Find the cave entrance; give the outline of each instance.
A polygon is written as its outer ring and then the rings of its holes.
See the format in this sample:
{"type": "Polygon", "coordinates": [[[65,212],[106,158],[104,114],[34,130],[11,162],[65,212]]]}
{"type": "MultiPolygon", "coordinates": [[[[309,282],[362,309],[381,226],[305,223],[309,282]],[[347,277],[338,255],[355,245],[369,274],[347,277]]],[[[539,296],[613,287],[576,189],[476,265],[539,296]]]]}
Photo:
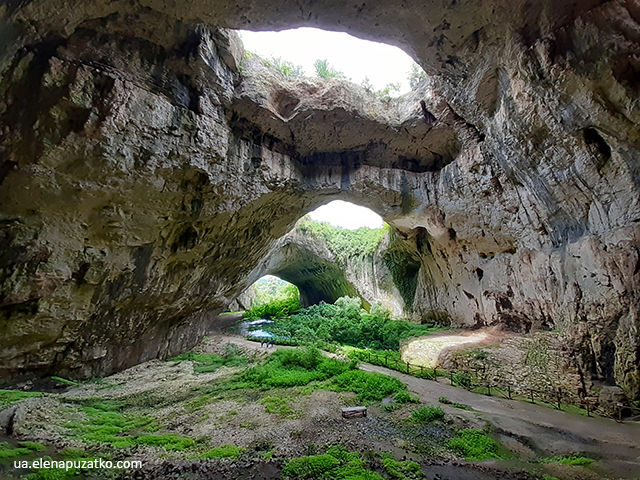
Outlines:
{"type": "Polygon", "coordinates": [[[367,208],[358,206],[344,201],[336,200],[320,207],[301,218],[294,227],[280,242],[279,248],[274,251],[259,271],[260,275],[270,274],[274,277],[263,277],[252,288],[260,290],[269,285],[272,296],[278,281],[288,282],[298,288],[300,305],[307,306],[322,302],[333,303],[342,296],[360,297],[365,307],[377,301],[367,279],[373,272],[373,256],[381,243],[389,231],[381,217],[367,208]]]}
{"type": "Polygon", "coordinates": [[[343,32],[327,31],[314,28],[304,27],[280,31],[239,31],[244,45],[249,54],[259,56],[264,64],[278,70],[286,76],[299,76],[333,78],[345,78],[384,98],[394,97],[408,92],[417,86],[418,82],[426,76],[423,70],[414,62],[412,58],[399,48],[394,46],[361,39],[343,32]]]}

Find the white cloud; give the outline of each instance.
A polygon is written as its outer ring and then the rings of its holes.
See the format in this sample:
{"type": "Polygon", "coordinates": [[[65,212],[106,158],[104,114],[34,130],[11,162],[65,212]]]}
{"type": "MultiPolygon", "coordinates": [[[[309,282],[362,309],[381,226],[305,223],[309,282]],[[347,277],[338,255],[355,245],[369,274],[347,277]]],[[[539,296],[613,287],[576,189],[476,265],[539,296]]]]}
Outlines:
{"type": "Polygon", "coordinates": [[[360,84],[367,76],[375,89],[379,90],[391,83],[401,83],[401,93],[409,92],[408,76],[413,60],[404,52],[396,47],[359,39],[342,32],[331,32],[307,27],[277,32],[262,32],[240,31],[246,50],[255,53],[264,58],[279,57],[296,65],[302,66],[307,76],[315,76],[314,62],[318,59],[327,60],[330,66],[342,72],[355,83],[360,84]]]}
{"type": "Polygon", "coordinates": [[[334,226],[352,230],[364,227],[373,228],[380,228],[384,225],[383,218],[367,208],[359,206],[339,200],[336,200],[320,207],[309,214],[314,221],[327,222],[334,226]]]}

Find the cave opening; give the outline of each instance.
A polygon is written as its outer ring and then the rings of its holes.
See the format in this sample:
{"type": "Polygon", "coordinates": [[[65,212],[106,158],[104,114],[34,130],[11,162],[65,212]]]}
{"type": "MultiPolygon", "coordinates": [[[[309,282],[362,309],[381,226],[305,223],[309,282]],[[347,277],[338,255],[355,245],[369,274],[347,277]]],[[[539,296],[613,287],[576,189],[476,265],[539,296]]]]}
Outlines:
{"type": "Polygon", "coordinates": [[[378,300],[363,291],[356,274],[361,263],[369,261],[390,230],[380,215],[367,208],[340,200],[333,200],[303,216],[259,270],[260,278],[243,292],[238,298],[236,308],[256,309],[268,303],[273,304],[276,310],[282,308],[288,309],[297,302],[304,307],[324,302],[331,303],[344,296],[359,297],[366,308],[378,300]]]}
{"type": "Polygon", "coordinates": [[[264,64],[278,70],[286,76],[298,76],[346,79],[383,98],[397,97],[412,90],[426,75],[422,69],[412,58],[399,48],[391,45],[361,39],[343,32],[330,31],[307,27],[277,31],[239,31],[248,55],[258,55],[264,64]]]}

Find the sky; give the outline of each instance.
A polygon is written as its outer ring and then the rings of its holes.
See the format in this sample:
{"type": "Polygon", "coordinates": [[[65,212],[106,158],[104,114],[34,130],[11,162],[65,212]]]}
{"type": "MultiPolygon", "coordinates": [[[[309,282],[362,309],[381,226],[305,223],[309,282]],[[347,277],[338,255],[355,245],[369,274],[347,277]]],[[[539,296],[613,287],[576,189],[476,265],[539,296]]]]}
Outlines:
{"type": "Polygon", "coordinates": [[[318,221],[327,222],[334,226],[343,228],[353,230],[363,227],[374,228],[382,228],[383,224],[383,219],[378,215],[367,208],[359,206],[339,200],[336,200],[320,207],[309,214],[312,219],[318,221]]]}
{"type": "Polygon", "coordinates": [[[332,32],[306,27],[278,32],[261,32],[241,31],[240,33],[246,50],[265,58],[281,58],[303,68],[307,76],[315,76],[314,62],[318,59],[327,60],[330,66],[342,72],[355,83],[361,84],[366,76],[377,91],[392,83],[401,83],[400,94],[410,91],[408,77],[413,61],[406,53],[396,47],[359,39],[342,32],[332,32]]]}

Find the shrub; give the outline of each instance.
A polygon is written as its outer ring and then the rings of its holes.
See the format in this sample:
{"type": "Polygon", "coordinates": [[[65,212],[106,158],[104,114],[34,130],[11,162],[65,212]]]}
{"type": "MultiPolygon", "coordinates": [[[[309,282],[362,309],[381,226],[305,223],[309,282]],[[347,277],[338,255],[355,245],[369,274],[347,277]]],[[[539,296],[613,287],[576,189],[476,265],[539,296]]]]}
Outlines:
{"type": "Polygon", "coordinates": [[[387,457],[382,459],[383,466],[389,475],[391,479],[404,480],[426,478],[418,463],[411,461],[396,461],[395,459],[387,457]]]}
{"type": "Polygon", "coordinates": [[[316,71],[317,76],[325,79],[336,78],[345,78],[345,74],[333,68],[334,67],[330,67],[326,59],[322,60],[319,59],[314,62],[314,66],[316,71]]]}
{"type": "Polygon", "coordinates": [[[295,479],[314,479],[323,478],[326,473],[340,465],[340,461],[331,455],[327,454],[324,455],[310,456],[291,459],[285,466],[282,471],[283,477],[287,477],[295,479]]]}
{"type": "Polygon", "coordinates": [[[418,64],[413,63],[411,69],[408,74],[408,78],[410,86],[412,90],[416,89],[421,81],[426,78],[426,74],[418,64]]]}
{"type": "Polygon", "coordinates": [[[396,402],[403,404],[410,403],[420,403],[420,399],[411,395],[409,392],[405,391],[401,391],[396,394],[395,397],[396,402]]]}
{"type": "Polygon", "coordinates": [[[489,459],[499,459],[499,446],[494,440],[481,430],[474,429],[458,430],[454,437],[447,440],[447,446],[458,453],[464,456],[466,460],[470,460],[475,461],[489,459]]]}
{"type": "Polygon", "coordinates": [[[214,458],[236,458],[240,456],[245,450],[233,444],[225,444],[218,447],[213,448],[202,455],[201,458],[209,459],[214,458]]]}
{"type": "Polygon", "coordinates": [[[434,421],[444,419],[444,411],[439,407],[428,406],[426,407],[421,407],[416,410],[412,412],[412,418],[417,421],[423,423],[430,423],[434,421]]]}
{"type": "Polygon", "coordinates": [[[285,76],[304,76],[304,71],[302,67],[294,64],[279,57],[273,57],[269,59],[261,59],[262,64],[279,72],[285,76]]]}
{"type": "Polygon", "coordinates": [[[369,312],[361,308],[360,298],[342,297],[332,305],[323,302],[303,309],[286,319],[276,319],[273,324],[263,325],[262,328],[280,337],[287,337],[300,343],[334,342],[359,348],[368,348],[374,350],[349,351],[349,357],[366,362],[370,354],[382,358],[387,355],[390,361],[401,361],[398,351],[401,340],[412,337],[426,335],[436,329],[431,325],[420,325],[409,322],[392,320],[388,311],[374,305],[369,312]]]}
{"type": "Polygon", "coordinates": [[[357,396],[359,401],[364,402],[379,401],[386,397],[406,390],[406,386],[396,379],[391,377],[374,372],[366,372],[359,370],[350,370],[333,378],[332,384],[329,388],[338,391],[353,391],[357,396]]]}

